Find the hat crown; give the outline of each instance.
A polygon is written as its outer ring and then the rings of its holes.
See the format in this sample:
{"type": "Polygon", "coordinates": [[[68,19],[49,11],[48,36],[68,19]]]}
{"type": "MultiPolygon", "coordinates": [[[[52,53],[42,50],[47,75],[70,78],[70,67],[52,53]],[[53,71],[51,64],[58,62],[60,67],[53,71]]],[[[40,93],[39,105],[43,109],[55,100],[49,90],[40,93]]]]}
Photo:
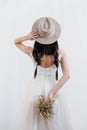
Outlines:
{"type": "Polygon", "coordinates": [[[50,17],[42,17],[38,19],[34,22],[34,23],[32,27],[32,30],[38,30],[39,36],[39,37],[35,39],[36,41],[41,43],[44,44],[50,44],[56,41],[59,37],[61,32],[61,28],[59,23],[54,19],[50,17]]]}
{"type": "Polygon", "coordinates": [[[55,32],[55,30],[54,25],[50,19],[46,17],[47,18],[42,19],[38,26],[38,31],[40,36],[43,37],[51,37],[55,32]]]}
{"type": "Polygon", "coordinates": [[[42,24],[43,24],[43,29],[45,29],[47,31],[49,29],[50,25],[49,19],[47,18],[45,18],[42,24]]]}

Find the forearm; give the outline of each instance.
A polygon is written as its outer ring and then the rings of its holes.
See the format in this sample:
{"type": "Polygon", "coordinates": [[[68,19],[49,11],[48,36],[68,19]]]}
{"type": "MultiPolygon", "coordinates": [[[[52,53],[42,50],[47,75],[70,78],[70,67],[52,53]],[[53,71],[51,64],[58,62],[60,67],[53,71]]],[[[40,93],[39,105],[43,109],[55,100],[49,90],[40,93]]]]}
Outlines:
{"type": "Polygon", "coordinates": [[[20,44],[24,41],[28,40],[27,34],[26,36],[23,36],[16,39],[14,41],[15,44],[20,44]]]}
{"type": "Polygon", "coordinates": [[[18,45],[16,44],[21,44],[21,42],[28,40],[33,40],[38,37],[39,37],[39,35],[37,31],[38,30],[35,30],[31,32],[27,35],[22,37],[20,37],[15,40],[14,41],[15,44],[18,45]]]}
{"type": "Polygon", "coordinates": [[[55,86],[51,89],[52,93],[55,95],[59,89],[63,87],[63,86],[67,81],[70,77],[68,76],[70,75],[63,75],[59,80],[55,86]]]}

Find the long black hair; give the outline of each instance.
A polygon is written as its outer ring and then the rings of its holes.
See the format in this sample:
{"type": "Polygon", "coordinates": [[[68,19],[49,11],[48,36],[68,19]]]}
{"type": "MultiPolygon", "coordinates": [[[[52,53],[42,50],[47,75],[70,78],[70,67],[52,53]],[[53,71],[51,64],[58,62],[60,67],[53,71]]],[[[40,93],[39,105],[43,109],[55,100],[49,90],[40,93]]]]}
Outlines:
{"type": "Polygon", "coordinates": [[[56,70],[56,80],[58,80],[58,69],[59,63],[58,56],[59,56],[58,52],[59,46],[58,41],[53,42],[55,43],[47,44],[42,44],[36,41],[35,40],[34,47],[33,52],[32,52],[34,59],[37,63],[37,64],[34,74],[34,79],[36,77],[37,73],[37,66],[41,64],[41,59],[44,54],[47,55],[53,55],[55,59],[54,61],[54,65],[55,64],[57,69],[56,70]]]}

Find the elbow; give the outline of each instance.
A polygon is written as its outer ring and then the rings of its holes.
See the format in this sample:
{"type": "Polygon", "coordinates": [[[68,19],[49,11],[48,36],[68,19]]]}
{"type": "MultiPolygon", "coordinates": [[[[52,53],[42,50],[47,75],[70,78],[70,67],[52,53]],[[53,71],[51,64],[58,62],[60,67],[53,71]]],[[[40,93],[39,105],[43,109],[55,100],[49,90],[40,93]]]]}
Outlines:
{"type": "Polygon", "coordinates": [[[16,44],[16,41],[14,39],[13,43],[16,44]]]}
{"type": "Polygon", "coordinates": [[[14,40],[13,42],[17,47],[18,44],[16,40],[14,40]]]}
{"type": "Polygon", "coordinates": [[[16,46],[16,40],[15,40],[13,42],[16,46]]]}
{"type": "Polygon", "coordinates": [[[68,80],[70,77],[70,75],[67,75],[68,80]]]}
{"type": "Polygon", "coordinates": [[[13,41],[13,43],[17,46],[19,44],[21,44],[21,42],[16,39],[16,40],[13,41]]]}
{"type": "Polygon", "coordinates": [[[70,74],[64,74],[64,76],[66,80],[70,79],[70,74]]]}

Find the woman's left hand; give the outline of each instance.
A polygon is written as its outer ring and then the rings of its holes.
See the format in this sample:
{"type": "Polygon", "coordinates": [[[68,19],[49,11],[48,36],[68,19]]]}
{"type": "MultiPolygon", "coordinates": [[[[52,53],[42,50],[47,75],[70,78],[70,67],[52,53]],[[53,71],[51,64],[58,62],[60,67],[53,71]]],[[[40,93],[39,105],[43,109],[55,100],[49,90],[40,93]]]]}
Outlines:
{"type": "Polygon", "coordinates": [[[54,94],[51,92],[50,91],[47,97],[47,100],[53,102],[54,102],[54,94]]]}

